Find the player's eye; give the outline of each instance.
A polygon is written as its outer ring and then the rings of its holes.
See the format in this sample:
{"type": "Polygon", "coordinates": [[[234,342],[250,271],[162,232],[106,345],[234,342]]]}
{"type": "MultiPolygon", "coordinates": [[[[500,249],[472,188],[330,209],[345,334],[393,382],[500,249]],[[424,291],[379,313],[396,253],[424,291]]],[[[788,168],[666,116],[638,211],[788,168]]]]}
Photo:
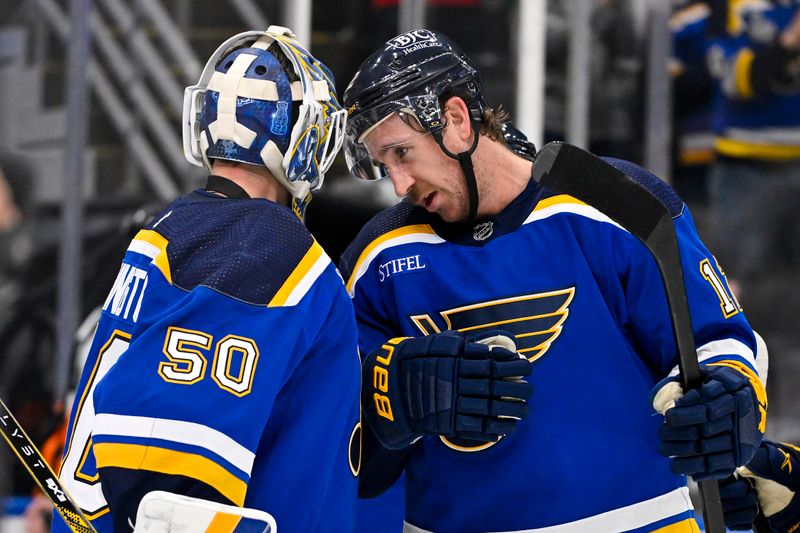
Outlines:
{"type": "Polygon", "coordinates": [[[398,159],[402,159],[407,152],[408,152],[408,147],[399,146],[394,148],[394,154],[398,159]]]}

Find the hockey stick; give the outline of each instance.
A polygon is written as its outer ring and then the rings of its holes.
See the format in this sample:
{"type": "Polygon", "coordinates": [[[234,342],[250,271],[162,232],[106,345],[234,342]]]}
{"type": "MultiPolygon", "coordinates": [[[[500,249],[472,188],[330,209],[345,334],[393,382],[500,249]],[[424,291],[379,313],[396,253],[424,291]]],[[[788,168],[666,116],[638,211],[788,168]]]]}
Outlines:
{"type": "Polygon", "coordinates": [[[0,398],[0,433],[45,495],[52,501],[56,510],[71,530],[77,533],[97,533],[95,529],[72,498],[61,484],[58,478],[42,456],[40,452],[19,424],[4,402],[0,398]]]}
{"type": "MultiPolygon", "coordinates": [[[[597,209],[619,224],[642,242],[648,249],[656,261],[665,287],[679,358],[680,378],[685,391],[700,386],[701,377],[683,277],[677,238],[670,210],[655,196],[633,179],[593,154],[571,145],[562,143],[549,143],[537,154],[533,167],[533,180],[558,192],[567,194],[597,209]]],[[[702,509],[705,531],[712,533],[722,533],[726,531],[717,480],[698,481],[702,502],[702,509]]]]}

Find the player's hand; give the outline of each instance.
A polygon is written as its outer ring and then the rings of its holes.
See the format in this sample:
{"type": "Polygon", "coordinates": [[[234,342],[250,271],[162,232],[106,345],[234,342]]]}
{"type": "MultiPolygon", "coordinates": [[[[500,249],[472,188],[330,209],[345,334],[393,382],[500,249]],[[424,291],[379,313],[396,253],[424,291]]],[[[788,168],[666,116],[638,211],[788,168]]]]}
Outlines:
{"type": "Polygon", "coordinates": [[[719,489],[724,515],[724,521],[727,528],[731,530],[751,530],[758,513],[758,506],[755,490],[750,482],[735,475],[733,475],[719,481],[719,489]]]}
{"type": "Polygon", "coordinates": [[[794,445],[763,440],[748,465],[737,469],[737,474],[753,484],[758,503],[773,532],[787,533],[797,531],[800,526],[800,497],[796,494],[800,488],[800,449],[794,445]]]}
{"type": "MultiPolygon", "coordinates": [[[[755,376],[749,377],[733,367],[721,364],[701,365],[703,377],[701,386],[684,394],[680,384],[673,379],[662,380],[653,390],[653,407],[665,416],[665,420],[659,431],[661,442],[659,452],[670,459],[671,470],[676,473],[690,475],[696,480],[727,477],[739,466],[745,464],[751,459],[761,440],[764,425],[762,420],[766,407],[766,396],[761,404],[751,379],[758,380],[755,376]]],[[[763,388],[759,381],[756,386],[763,388]]]]}
{"type": "Polygon", "coordinates": [[[373,431],[383,446],[392,449],[403,449],[424,434],[436,434],[485,442],[492,442],[515,431],[518,421],[528,415],[526,400],[532,393],[531,385],[523,380],[532,370],[531,362],[516,353],[512,334],[503,332],[492,332],[479,341],[454,332],[446,332],[425,337],[392,339],[368,355],[362,366],[362,410],[373,431]]]}

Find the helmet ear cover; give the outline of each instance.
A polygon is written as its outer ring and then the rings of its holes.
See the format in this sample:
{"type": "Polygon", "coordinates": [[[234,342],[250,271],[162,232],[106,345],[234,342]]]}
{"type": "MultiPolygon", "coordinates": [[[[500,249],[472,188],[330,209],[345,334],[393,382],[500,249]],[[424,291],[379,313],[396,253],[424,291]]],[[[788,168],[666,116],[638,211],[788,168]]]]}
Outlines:
{"type": "Polygon", "coordinates": [[[297,199],[306,201],[309,192],[318,189],[342,144],[346,115],[337,100],[334,82],[329,70],[301,46],[289,29],[271,25],[266,31],[253,31],[241,33],[225,41],[209,59],[197,84],[186,89],[184,96],[183,125],[184,155],[190,163],[210,169],[213,159],[225,159],[267,167],[275,178],[297,199]]]}

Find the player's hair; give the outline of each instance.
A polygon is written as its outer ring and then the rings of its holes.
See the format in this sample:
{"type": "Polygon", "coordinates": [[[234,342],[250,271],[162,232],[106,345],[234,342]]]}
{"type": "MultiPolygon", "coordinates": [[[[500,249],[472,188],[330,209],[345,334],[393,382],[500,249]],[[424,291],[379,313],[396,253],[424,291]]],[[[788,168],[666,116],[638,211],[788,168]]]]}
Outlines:
{"type": "Polygon", "coordinates": [[[494,141],[499,141],[504,144],[507,144],[504,134],[504,125],[510,121],[510,114],[501,105],[496,108],[487,108],[483,114],[480,127],[480,133],[485,136],[494,141]]]}

